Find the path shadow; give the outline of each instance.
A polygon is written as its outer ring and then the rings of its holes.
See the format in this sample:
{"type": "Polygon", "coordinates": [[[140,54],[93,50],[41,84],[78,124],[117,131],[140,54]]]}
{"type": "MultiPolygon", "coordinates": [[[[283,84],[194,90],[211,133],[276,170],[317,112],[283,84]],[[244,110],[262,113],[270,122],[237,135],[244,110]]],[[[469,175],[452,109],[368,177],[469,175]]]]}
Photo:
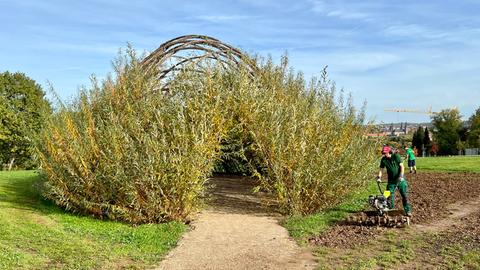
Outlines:
{"type": "Polygon", "coordinates": [[[15,175],[5,179],[0,184],[0,202],[4,202],[9,203],[9,207],[18,209],[29,210],[38,210],[39,206],[42,202],[42,198],[40,194],[40,185],[41,185],[39,177],[37,174],[25,176],[17,176],[13,173],[11,175],[15,175]]]}
{"type": "Polygon", "coordinates": [[[208,202],[209,210],[213,211],[240,214],[247,214],[260,215],[264,216],[279,215],[278,208],[273,198],[262,192],[252,193],[257,184],[255,180],[250,177],[231,175],[214,175],[207,183],[207,191],[209,195],[208,202]]]}
{"type": "Polygon", "coordinates": [[[37,172],[27,175],[16,175],[14,171],[10,177],[6,177],[0,184],[0,202],[4,202],[7,204],[2,207],[20,210],[39,212],[43,214],[64,213],[65,211],[54,203],[55,202],[45,199],[42,195],[43,181],[39,173],[37,172]]]}

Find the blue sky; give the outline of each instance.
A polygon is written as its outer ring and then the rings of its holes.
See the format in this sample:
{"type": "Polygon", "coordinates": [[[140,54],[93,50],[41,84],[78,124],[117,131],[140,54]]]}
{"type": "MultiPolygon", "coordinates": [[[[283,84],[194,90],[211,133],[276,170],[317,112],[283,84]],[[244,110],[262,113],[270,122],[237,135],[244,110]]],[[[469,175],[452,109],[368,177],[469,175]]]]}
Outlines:
{"type": "Polygon", "coordinates": [[[125,48],[128,41],[137,50],[151,52],[166,40],[185,34],[199,34],[212,36],[250,53],[256,53],[277,59],[287,51],[292,68],[304,73],[307,78],[319,74],[322,68],[327,64],[330,77],[340,87],[351,93],[358,108],[367,101],[367,115],[375,118],[377,122],[429,122],[430,118],[425,114],[385,112],[385,108],[400,108],[435,111],[457,107],[466,120],[480,105],[480,15],[480,1],[473,0],[383,1],[351,0],[327,1],[315,0],[293,1],[271,0],[212,1],[132,1],[0,0],[0,71],[23,72],[46,88],[48,80],[63,99],[70,99],[82,85],[88,86],[91,73],[101,78],[113,70],[111,64],[120,48],[125,48]]]}

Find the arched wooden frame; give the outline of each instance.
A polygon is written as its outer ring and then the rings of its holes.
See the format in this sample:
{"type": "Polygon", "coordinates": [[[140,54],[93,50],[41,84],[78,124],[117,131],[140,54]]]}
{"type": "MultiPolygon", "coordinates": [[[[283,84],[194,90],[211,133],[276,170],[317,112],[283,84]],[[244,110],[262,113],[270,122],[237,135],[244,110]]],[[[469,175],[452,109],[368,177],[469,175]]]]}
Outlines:
{"type": "MultiPolygon", "coordinates": [[[[215,61],[224,67],[235,67],[243,63],[247,64],[252,71],[256,69],[252,60],[238,49],[224,43],[217,39],[203,35],[185,35],[170,40],[162,44],[142,61],[142,65],[148,69],[154,68],[160,82],[172,75],[177,71],[181,70],[188,65],[195,64],[201,69],[202,67],[200,63],[205,60],[211,60],[215,61]]],[[[166,88],[165,84],[162,88],[166,88]]]]}

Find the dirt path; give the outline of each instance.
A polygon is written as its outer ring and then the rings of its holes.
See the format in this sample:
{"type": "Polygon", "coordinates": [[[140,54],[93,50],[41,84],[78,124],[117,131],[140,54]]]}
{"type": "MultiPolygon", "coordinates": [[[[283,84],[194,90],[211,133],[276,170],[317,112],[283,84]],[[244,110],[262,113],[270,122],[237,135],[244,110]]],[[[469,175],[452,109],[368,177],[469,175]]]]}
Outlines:
{"type": "Polygon", "coordinates": [[[262,206],[261,201],[266,198],[251,195],[252,184],[248,178],[234,177],[216,177],[213,181],[216,186],[214,190],[214,196],[210,208],[200,213],[192,224],[193,229],[185,235],[174,250],[168,254],[157,269],[306,269],[314,269],[316,265],[315,259],[309,250],[299,247],[288,235],[288,231],[277,223],[280,216],[271,210],[262,206]]]}
{"type": "Polygon", "coordinates": [[[480,210],[480,197],[478,196],[468,201],[461,201],[450,205],[446,208],[449,212],[449,215],[444,218],[428,224],[420,224],[414,225],[414,228],[421,232],[440,232],[445,230],[453,226],[462,222],[461,219],[474,213],[480,210]]]}

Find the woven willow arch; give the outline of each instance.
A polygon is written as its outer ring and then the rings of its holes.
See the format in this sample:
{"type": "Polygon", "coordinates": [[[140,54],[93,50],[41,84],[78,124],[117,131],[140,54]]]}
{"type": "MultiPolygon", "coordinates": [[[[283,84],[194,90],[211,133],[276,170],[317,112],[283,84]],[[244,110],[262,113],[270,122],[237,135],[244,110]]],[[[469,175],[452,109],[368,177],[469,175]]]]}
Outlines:
{"type": "Polygon", "coordinates": [[[228,67],[233,68],[237,67],[242,63],[246,64],[252,73],[256,68],[253,60],[236,48],[212,37],[201,35],[185,35],[169,40],[162,44],[142,61],[142,65],[149,70],[154,69],[161,85],[159,86],[163,89],[167,88],[167,79],[175,76],[175,73],[185,68],[194,66],[197,71],[201,72],[205,65],[202,64],[207,61],[215,62],[226,68],[228,67]]]}

